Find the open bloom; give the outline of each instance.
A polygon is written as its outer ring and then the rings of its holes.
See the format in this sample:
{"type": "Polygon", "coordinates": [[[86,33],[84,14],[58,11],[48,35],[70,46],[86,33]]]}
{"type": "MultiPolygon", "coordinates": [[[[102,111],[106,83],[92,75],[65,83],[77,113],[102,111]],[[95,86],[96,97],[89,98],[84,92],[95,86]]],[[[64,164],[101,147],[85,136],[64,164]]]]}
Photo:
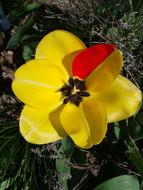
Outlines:
{"type": "Polygon", "coordinates": [[[44,37],[39,44],[36,50],[35,59],[34,59],[23,65],[16,71],[12,87],[15,94],[25,105],[20,117],[20,131],[23,136],[28,142],[36,144],[43,144],[52,142],[61,139],[68,135],[70,136],[76,145],[82,148],[89,148],[101,142],[105,136],[107,129],[107,123],[118,121],[129,117],[135,113],[139,108],[141,103],[142,97],[140,90],[127,79],[119,75],[123,61],[121,52],[113,45],[109,44],[99,44],[88,48],[75,36],[69,32],[62,30],[55,30],[44,37]]]}

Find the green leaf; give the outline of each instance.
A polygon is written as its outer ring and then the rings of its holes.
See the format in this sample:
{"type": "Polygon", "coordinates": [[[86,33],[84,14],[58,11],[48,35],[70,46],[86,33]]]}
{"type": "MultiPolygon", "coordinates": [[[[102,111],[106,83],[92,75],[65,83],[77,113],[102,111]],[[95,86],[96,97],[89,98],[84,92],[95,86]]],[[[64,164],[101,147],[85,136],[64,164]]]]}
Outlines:
{"type": "Polygon", "coordinates": [[[114,132],[117,140],[119,140],[121,137],[121,130],[118,122],[114,123],[114,132]]]}
{"type": "Polygon", "coordinates": [[[128,129],[130,134],[132,138],[136,141],[143,139],[143,112],[139,112],[135,117],[132,117],[130,118],[128,124],[129,122],[129,126],[128,129]]]}
{"type": "Polygon", "coordinates": [[[141,182],[141,186],[140,184],[142,190],[143,188],[143,179],[141,182]]]}
{"type": "Polygon", "coordinates": [[[56,170],[58,174],[58,178],[60,183],[64,189],[64,190],[68,190],[68,181],[71,177],[70,170],[70,161],[73,153],[74,147],[72,140],[68,137],[66,138],[61,141],[61,145],[58,150],[60,158],[56,160],[56,170]]]}
{"type": "Polygon", "coordinates": [[[142,6],[143,8],[143,1],[141,0],[132,0],[133,11],[135,12],[136,10],[138,12],[139,11],[142,6]]]}
{"type": "MultiPolygon", "coordinates": [[[[139,125],[141,125],[139,126],[143,128],[143,112],[139,112],[135,117],[135,119],[138,124],[139,125]]],[[[142,128],[142,130],[143,130],[143,129],[142,128]]]]}
{"type": "Polygon", "coordinates": [[[123,175],[116,177],[108,180],[104,182],[95,188],[94,190],[140,190],[139,183],[137,177],[132,175],[123,175]]]}
{"type": "Polygon", "coordinates": [[[9,178],[4,181],[0,183],[0,190],[4,190],[8,188],[10,183],[10,178],[9,178]]]}
{"type": "Polygon", "coordinates": [[[128,137],[130,138],[126,141],[127,145],[130,158],[133,164],[137,169],[141,176],[143,177],[143,158],[138,148],[131,137],[128,137]]]}
{"type": "Polygon", "coordinates": [[[126,123],[125,121],[121,121],[120,124],[120,125],[122,136],[123,137],[128,150],[128,153],[132,163],[136,168],[141,176],[143,177],[143,158],[139,150],[134,141],[129,134],[128,127],[126,127],[126,123]]]}
{"type": "Polygon", "coordinates": [[[33,16],[30,16],[24,24],[24,25],[20,27],[16,33],[11,37],[7,45],[6,49],[8,49],[15,50],[19,44],[22,40],[22,36],[23,37],[25,33],[27,33],[30,28],[31,30],[32,25],[33,27],[34,21],[33,16]]]}
{"type": "Polygon", "coordinates": [[[7,18],[10,23],[13,24],[18,20],[19,20],[20,17],[25,15],[33,11],[34,11],[40,7],[41,6],[37,3],[31,3],[33,4],[29,4],[25,6],[21,5],[21,6],[13,10],[8,14],[7,18]]]}
{"type": "Polygon", "coordinates": [[[34,57],[34,53],[36,45],[34,44],[27,44],[23,46],[23,57],[25,61],[26,62],[30,60],[34,57]]]}

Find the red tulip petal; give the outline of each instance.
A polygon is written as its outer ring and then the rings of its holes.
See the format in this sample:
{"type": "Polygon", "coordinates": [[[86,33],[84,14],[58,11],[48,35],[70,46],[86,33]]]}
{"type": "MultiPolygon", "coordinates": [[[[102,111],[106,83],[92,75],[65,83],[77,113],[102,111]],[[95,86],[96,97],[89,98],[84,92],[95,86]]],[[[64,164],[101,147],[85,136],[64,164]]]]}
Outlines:
{"type": "Polygon", "coordinates": [[[74,60],[72,64],[72,75],[75,77],[79,77],[79,78],[84,80],[89,76],[91,72],[97,68],[104,60],[107,57],[117,48],[113,45],[111,44],[98,44],[84,50],[79,54],[77,56],[74,60]]]}

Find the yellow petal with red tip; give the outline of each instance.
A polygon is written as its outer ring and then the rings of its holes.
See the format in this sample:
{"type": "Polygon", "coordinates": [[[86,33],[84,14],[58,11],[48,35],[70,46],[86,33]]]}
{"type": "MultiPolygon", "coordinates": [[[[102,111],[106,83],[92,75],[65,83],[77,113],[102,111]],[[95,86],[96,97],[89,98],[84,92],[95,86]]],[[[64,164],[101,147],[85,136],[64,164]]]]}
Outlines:
{"type": "Polygon", "coordinates": [[[122,53],[118,50],[117,49],[113,51],[95,70],[87,77],[86,81],[86,85],[89,91],[94,91],[98,92],[103,90],[109,87],[109,86],[116,78],[120,72],[122,67],[123,63],[122,53]]]}
{"type": "Polygon", "coordinates": [[[94,144],[98,144],[102,141],[105,136],[107,128],[106,123],[106,111],[102,105],[97,102],[95,102],[91,99],[88,99],[80,104],[79,108],[73,104],[69,103],[65,105],[64,109],[61,111],[60,118],[62,125],[66,132],[73,140],[76,145],[82,148],[89,148],[93,146],[94,144]]]}
{"type": "Polygon", "coordinates": [[[96,44],[98,45],[94,45],[89,48],[86,49],[82,51],[77,55],[73,61],[72,66],[72,72],[74,77],[77,77],[83,80],[85,80],[101,63],[116,49],[114,45],[110,44],[96,44]]]}
{"type": "Polygon", "coordinates": [[[56,60],[58,65],[59,64],[62,63],[62,59],[67,55],[75,51],[80,50],[86,48],[82,41],[79,39],[73,34],[67,31],[63,30],[56,30],[52,32],[51,32],[44,37],[40,42],[37,47],[35,57],[37,59],[47,59],[56,60]]]}
{"type": "Polygon", "coordinates": [[[63,58],[62,63],[64,67],[70,76],[73,77],[72,72],[72,65],[73,61],[77,55],[81,53],[83,50],[79,50],[75,51],[69,54],[63,58]]]}
{"type": "Polygon", "coordinates": [[[114,122],[125,119],[131,116],[136,113],[139,109],[141,105],[142,99],[142,95],[140,90],[131,82],[127,79],[119,75],[112,85],[106,90],[101,93],[100,93],[95,97],[95,101],[97,100],[102,102],[106,106],[107,114],[107,120],[110,124],[110,122],[114,122]]]}
{"type": "MultiPolygon", "coordinates": [[[[53,142],[60,139],[65,136],[63,136],[61,137],[54,127],[52,125],[49,119],[49,113],[42,110],[35,109],[31,107],[27,106],[25,106],[21,114],[20,119],[20,131],[25,140],[31,143],[38,144],[44,144],[53,142]]],[[[62,135],[65,134],[64,130],[61,128],[59,128],[59,132],[60,131],[62,135]]]]}
{"type": "Polygon", "coordinates": [[[13,82],[12,87],[15,94],[21,101],[28,105],[41,109],[51,110],[55,108],[59,105],[62,104],[61,95],[62,94],[58,91],[64,84],[65,81],[66,83],[68,79],[68,75],[63,71],[61,67],[48,60],[33,60],[23,65],[16,71],[15,75],[15,79],[13,82]]]}

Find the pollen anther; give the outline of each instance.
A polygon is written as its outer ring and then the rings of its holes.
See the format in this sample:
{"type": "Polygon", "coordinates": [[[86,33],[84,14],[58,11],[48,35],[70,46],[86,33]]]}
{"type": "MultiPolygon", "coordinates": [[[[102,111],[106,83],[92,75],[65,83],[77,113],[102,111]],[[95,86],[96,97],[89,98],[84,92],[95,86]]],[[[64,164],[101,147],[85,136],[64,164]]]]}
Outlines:
{"type": "Polygon", "coordinates": [[[76,105],[76,106],[80,106],[79,105],[81,101],[82,103],[83,97],[87,97],[91,95],[86,91],[85,81],[82,81],[76,78],[76,79],[71,78],[67,81],[69,82],[59,89],[60,92],[61,90],[63,100],[63,104],[68,104],[66,103],[70,102],[76,105]]]}

